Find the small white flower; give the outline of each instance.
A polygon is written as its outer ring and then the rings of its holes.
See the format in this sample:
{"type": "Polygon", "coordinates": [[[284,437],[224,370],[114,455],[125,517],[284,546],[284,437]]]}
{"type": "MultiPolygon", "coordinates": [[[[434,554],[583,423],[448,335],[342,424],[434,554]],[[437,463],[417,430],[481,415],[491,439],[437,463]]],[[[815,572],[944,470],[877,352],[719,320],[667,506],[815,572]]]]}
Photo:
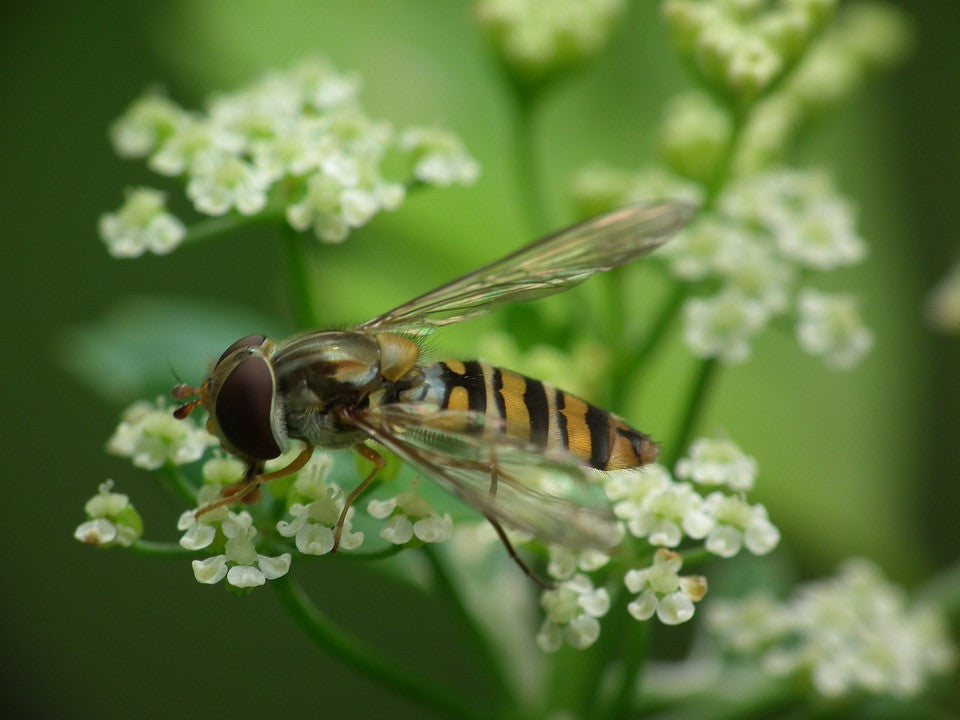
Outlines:
{"type": "Polygon", "coordinates": [[[569,580],[577,571],[590,572],[606,565],[610,560],[610,556],[602,551],[590,549],[575,551],[559,546],[549,546],[549,561],[547,567],[547,573],[553,578],[560,580],[569,580]]]}
{"type": "Polygon", "coordinates": [[[257,533],[256,529],[252,526],[252,517],[246,511],[238,514],[230,513],[219,527],[227,539],[223,554],[191,562],[196,581],[207,584],[214,584],[226,577],[228,583],[239,588],[248,588],[262,585],[268,580],[283,576],[289,569],[291,557],[287,552],[275,557],[266,556],[258,553],[253,540],[257,533]]]}
{"type": "Polygon", "coordinates": [[[715,491],[705,498],[704,510],[714,521],[714,526],[706,538],[705,546],[707,550],[722,557],[731,557],[737,554],[744,544],[755,555],[765,554],[773,550],[779,542],[780,536],[779,530],[770,522],[765,508],[762,504],[751,505],[739,497],[729,496],[715,491]]]}
{"type": "Polygon", "coordinates": [[[710,298],[691,298],[684,304],[684,340],[694,354],[702,358],[716,357],[728,362],[741,362],[749,358],[751,338],[764,327],[769,317],[769,311],[762,302],[748,297],[740,290],[731,287],[710,298]]]}
{"type": "Polygon", "coordinates": [[[240,136],[224,128],[215,126],[204,117],[190,116],[188,121],[182,124],[157,150],[148,160],[149,167],[156,172],[168,176],[175,177],[186,173],[191,175],[198,167],[209,166],[223,158],[238,158],[244,148],[244,141],[240,136]]]}
{"type": "MultiPolygon", "coordinates": [[[[294,537],[297,548],[301,553],[315,555],[327,554],[333,550],[335,529],[344,508],[345,497],[341,488],[336,483],[328,483],[325,479],[332,465],[330,455],[315,453],[310,462],[298,473],[292,489],[295,495],[310,502],[292,503],[288,511],[292,519],[288,521],[281,520],[277,524],[277,532],[283,537],[294,537]]],[[[352,520],[356,509],[349,508],[341,532],[340,549],[353,550],[360,546],[364,538],[363,532],[352,532],[352,520]]]]}
{"type": "Polygon", "coordinates": [[[368,503],[367,512],[376,519],[389,519],[379,535],[393,544],[401,545],[410,541],[415,537],[420,541],[426,543],[442,543],[450,539],[453,533],[453,521],[449,514],[440,515],[417,492],[418,483],[414,481],[409,490],[393,498],[382,500],[373,500],[368,503]]]}
{"type": "Polygon", "coordinates": [[[199,550],[207,547],[212,544],[216,536],[217,527],[229,516],[229,509],[224,506],[205,512],[200,518],[196,518],[196,511],[218,500],[221,496],[221,485],[209,482],[199,489],[197,499],[198,507],[183,512],[178,519],[177,529],[183,533],[179,541],[181,546],[189,550],[199,550]]]}
{"type": "Polygon", "coordinates": [[[631,535],[640,538],[646,538],[650,544],[667,547],[677,547],[685,535],[695,539],[703,538],[714,528],[711,516],[704,512],[703,499],[688,483],[671,483],[670,485],[649,494],[642,502],[633,516],[626,519],[626,526],[631,535]]]}
{"type": "Polygon", "coordinates": [[[112,492],[113,481],[109,480],[100,484],[97,495],[93,496],[85,505],[85,510],[88,520],[78,526],[74,533],[75,539],[85,543],[106,547],[117,545],[129,547],[142,535],[143,529],[142,520],[126,494],[112,492]]]}
{"type": "Polygon", "coordinates": [[[694,603],[702,599],[708,589],[706,579],[701,576],[680,576],[678,572],[682,566],[682,559],[680,555],[672,551],[661,548],[655,552],[653,562],[647,569],[631,569],[625,574],[624,582],[629,592],[639,594],[628,606],[628,611],[638,620],[649,620],[655,613],[663,624],[676,625],[691,619],[694,613],[694,603]]]}
{"type": "Polygon", "coordinates": [[[840,266],[856,264],[866,257],[866,245],[856,233],[853,214],[845,201],[834,196],[814,201],[787,226],[782,228],[776,238],[778,248],[785,257],[796,261],[802,265],[820,270],[828,270],[840,266]]]}
{"type": "Polygon", "coordinates": [[[848,369],[856,365],[873,345],[873,335],[862,323],[855,299],[846,295],[830,295],[808,289],[801,292],[798,303],[798,316],[797,336],[802,349],[813,355],[822,356],[828,366],[838,369],[848,369]]]}
{"type": "Polygon", "coordinates": [[[196,163],[186,189],[187,194],[198,211],[205,214],[217,216],[222,215],[233,209],[243,215],[254,215],[265,207],[271,179],[267,173],[244,160],[229,155],[219,156],[210,155],[203,158],[196,163]]]}
{"type": "Polygon", "coordinates": [[[757,464],[754,458],[744,454],[736,444],[728,439],[717,439],[699,438],[691,444],[688,455],[678,461],[675,471],[676,476],[703,485],[725,485],[735,491],[749,491],[754,487],[757,471],[757,464]]]}
{"type": "Polygon", "coordinates": [[[159,92],[152,91],[135,101],[111,127],[110,134],[115,150],[121,157],[128,158],[146,157],[189,122],[189,114],[159,92]]]}
{"type": "Polygon", "coordinates": [[[670,474],[663,465],[653,464],[640,469],[620,471],[609,473],[604,484],[604,492],[611,502],[615,515],[622,520],[628,520],[637,517],[644,511],[647,499],[669,489],[672,485],[670,474]]]}
{"type": "Polygon", "coordinates": [[[209,446],[215,444],[216,439],[190,421],[176,419],[163,400],[159,399],[155,405],[143,400],[134,404],[124,411],[121,422],[108,442],[106,448],[112,454],[131,458],[134,465],[149,470],[159,469],[165,463],[184,464],[198,460],[209,446]]]}
{"type": "Polygon", "coordinates": [[[480,0],[476,6],[476,14],[479,22],[497,51],[508,65],[525,80],[539,80],[552,73],[596,54],[605,44],[610,27],[623,10],[624,0],[480,0]]]}
{"type": "Polygon", "coordinates": [[[920,692],[932,676],[948,672],[956,663],[956,654],[943,615],[929,606],[908,603],[904,592],[886,581],[876,567],[863,560],[848,561],[836,577],[802,585],[788,602],[780,603],[761,597],[718,605],[710,627],[739,651],[759,656],[759,666],[772,675],[807,674],[816,691],[831,699],[861,692],[907,698],[920,692]]]}
{"type": "Polygon", "coordinates": [[[610,605],[610,596],[605,588],[595,588],[587,575],[578,574],[553,589],[546,590],[542,593],[540,602],[545,612],[545,617],[535,640],[544,652],[554,652],[559,650],[564,641],[576,649],[583,649],[593,644],[599,636],[600,628],[598,618],[603,616],[608,612],[610,605]]]}
{"type": "Polygon", "coordinates": [[[456,184],[467,185],[473,183],[479,175],[480,169],[479,163],[469,155],[461,140],[451,132],[438,128],[415,127],[403,131],[399,138],[399,147],[411,157],[414,177],[422,182],[442,186],[456,184]]]}
{"type": "Polygon", "coordinates": [[[769,87],[781,74],[785,64],[782,56],[764,40],[758,37],[746,37],[731,50],[727,61],[726,78],[730,86],[736,89],[742,94],[749,96],[757,95],[769,87]]]}
{"type": "Polygon", "coordinates": [[[177,247],[186,235],[186,230],[182,222],[166,210],[165,193],[149,188],[137,188],[128,191],[124,204],[116,212],[103,214],[99,221],[99,233],[111,255],[118,258],[130,258],[139,256],[149,251],[158,254],[167,254],[177,247]]]}

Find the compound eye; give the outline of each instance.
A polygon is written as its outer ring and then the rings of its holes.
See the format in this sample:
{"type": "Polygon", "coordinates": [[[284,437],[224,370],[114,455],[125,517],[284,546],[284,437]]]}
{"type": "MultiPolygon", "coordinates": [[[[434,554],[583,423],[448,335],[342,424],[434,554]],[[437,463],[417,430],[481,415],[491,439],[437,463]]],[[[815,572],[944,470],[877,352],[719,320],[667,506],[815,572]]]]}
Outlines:
{"type": "MultiPolygon", "coordinates": [[[[251,354],[240,359],[222,382],[217,393],[215,411],[217,423],[224,436],[235,449],[250,459],[265,460],[277,457],[282,452],[274,431],[274,397],[276,390],[273,373],[267,359],[257,354],[251,354]]],[[[251,346],[260,344],[251,340],[257,336],[252,336],[234,344],[228,352],[234,352],[245,341],[250,341],[251,346]]]]}
{"type": "Polygon", "coordinates": [[[266,337],[262,335],[250,335],[236,341],[227,348],[221,355],[217,361],[216,365],[218,365],[227,357],[237,350],[242,348],[253,347],[261,347],[266,340],[266,337]]]}

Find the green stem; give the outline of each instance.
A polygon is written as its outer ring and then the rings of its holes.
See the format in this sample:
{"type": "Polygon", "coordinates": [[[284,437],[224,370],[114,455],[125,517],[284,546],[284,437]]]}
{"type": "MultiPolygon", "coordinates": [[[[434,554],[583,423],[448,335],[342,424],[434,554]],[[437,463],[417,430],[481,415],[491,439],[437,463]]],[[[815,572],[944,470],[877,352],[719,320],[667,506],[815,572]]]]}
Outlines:
{"type": "Polygon", "coordinates": [[[295,621],[317,645],[341,662],[410,700],[443,716],[468,720],[486,720],[492,716],[463,701],[459,696],[447,693],[435,687],[432,683],[383,657],[354,637],[338,627],[317,608],[300,585],[288,575],[270,583],[283,606],[295,621]]]}
{"type": "Polygon", "coordinates": [[[642,346],[638,348],[630,343],[613,343],[612,347],[616,348],[611,363],[608,406],[615,411],[623,411],[617,404],[617,397],[622,397],[628,394],[628,385],[635,376],[643,370],[653,355],[662,345],[662,339],[674,324],[686,298],[688,287],[683,283],[676,283],[646,336],[641,340],[642,346]]]}
{"type": "Polygon", "coordinates": [[[186,475],[181,471],[179,467],[173,463],[168,461],[161,467],[161,474],[167,489],[178,497],[186,507],[195,507],[197,504],[197,489],[186,475]]]}
{"type": "Polygon", "coordinates": [[[715,358],[709,358],[701,362],[679,427],[664,463],[668,468],[672,467],[683,454],[689,443],[706,400],[707,394],[719,367],[719,361],[715,358]]]}
{"type": "Polygon", "coordinates": [[[317,247],[314,241],[288,226],[282,228],[282,239],[285,255],[287,279],[287,285],[290,289],[292,311],[296,322],[300,328],[313,328],[321,325],[321,313],[319,312],[316,291],[318,273],[317,268],[317,247]]]}
{"type": "MultiPolygon", "coordinates": [[[[622,636],[622,652],[620,660],[621,664],[609,707],[604,716],[612,720],[619,720],[627,716],[632,707],[632,701],[636,692],[637,680],[647,659],[649,646],[649,623],[636,621],[631,617],[622,636]]],[[[625,608],[620,608],[621,612],[626,613],[625,608]]]]}
{"type": "Polygon", "coordinates": [[[228,235],[249,227],[264,224],[273,224],[283,217],[279,210],[267,210],[252,216],[244,216],[236,214],[229,214],[224,216],[205,219],[193,224],[189,227],[183,240],[183,244],[191,244],[209,240],[228,235]]]}
{"type": "Polygon", "coordinates": [[[145,556],[168,559],[179,559],[197,557],[197,551],[185,549],[177,543],[152,541],[140,539],[127,549],[133,553],[145,556]]]}
{"type": "MultiPolygon", "coordinates": [[[[462,596],[437,552],[436,548],[425,544],[422,548],[433,573],[433,577],[438,589],[448,600],[450,605],[454,610],[461,625],[473,643],[488,673],[493,680],[500,696],[495,703],[491,704],[507,710],[516,708],[516,698],[512,691],[512,683],[500,661],[499,656],[488,635],[469,612],[462,596]]],[[[505,712],[500,712],[497,717],[505,717],[505,712]]]]}
{"type": "Polygon", "coordinates": [[[534,123],[538,94],[517,90],[513,123],[513,153],[517,178],[528,225],[530,237],[535,237],[547,231],[550,227],[539,180],[538,165],[534,145],[534,123]]]}

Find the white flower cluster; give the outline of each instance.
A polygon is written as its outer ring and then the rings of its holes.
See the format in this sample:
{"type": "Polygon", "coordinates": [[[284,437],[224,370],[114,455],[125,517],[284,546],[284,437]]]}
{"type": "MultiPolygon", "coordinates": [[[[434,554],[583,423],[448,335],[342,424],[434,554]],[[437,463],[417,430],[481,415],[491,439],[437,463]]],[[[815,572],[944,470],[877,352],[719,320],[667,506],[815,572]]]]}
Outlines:
{"type": "Polygon", "coordinates": [[[616,515],[624,524],[630,535],[647,540],[651,545],[668,548],[678,547],[684,538],[703,540],[706,550],[721,557],[733,557],[745,546],[752,554],[767,554],[776,547],[780,538],[779,530],[770,522],[766,509],[760,504],[749,504],[740,494],[753,484],[757,465],[730,441],[701,439],[692,444],[690,455],[680,460],[676,468],[677,476],[688,478],[702,485],[725,485],[736,493],[731,495],[717,489],[703,497],[689,482],[674,482],[666,468],[657,465],[637,471],[624,471],[613,474],[604,488],[616,515]]]}
{"type": "Polygon", "coordinates": [[[678,553],[661,548],[655,552],[652,565],[643,569],[633,569],[627,572],[624,581],[627,589],[638,596],[628,604],[628,610],[637,620],[644,621],[650,619],[655,613],[662,624],[675,625],[691,620],[695,612],[694,603],[703,598],[707,591],[707,580],[702,576],[680,576],[679,571],[682,566],[682,558],[678,553]]]}
{"type": "Polygon", "coordinates": [[[74,538],[82,542],[103,547],[120,546],[129,548],[143,533],[143,522],[126,494],[112,492],[113,481],[109,480],[100,484],[97,495],[93,496],[85,505],[84,509],[88,519],[77,527],[74,533],[74,538]]]}
{"type": "MultiPolygon", "coordinates": [[[[691,453],[676,464],[678,474],[710,487],[725,486],[735,495],[716,490],[703,498],[689,482],[674,482],[665,468],[655,465],[636,471],[619,471],[608,475],[603,488],[627,533],[656,547],[650,566],[628,570],[622,579],[628,591],[636,595],[627,608],[635,619],[645,621],[656,615],[663,624],[680,624],[692,618],[695,605],[707,592],[707,580],[701,576],[681,576],[682,557],[671,549],[687,538],[700,541],[710,553],[729,558],[745,547],[756,555],[770,552],[779,543],[780,532],[770,522],[762,505],[750,505],[739,495],[754,485],[757,463],[727,439],[698,439],[691,447],[691,453]]],[[[588,574],[608,566],[611,558],[607,553],[592,549],[576,550],[550,546],[547,573],[560,584],[540,594],[545,617],[535,640],[544,651],[555,652],[565,643],[580,650],[594,643],[600,634],[599,618],[607,613],[611,601],[605,587],[595,588],[588,574]]]]}
{"type": "Polygon", "coordinates": [[[135,466],[149,470],[156,470],[168,462],[178,465],[193,462],[199,459],[208,447],[216,443],[215,438],[191,421],[176,419],[161,397],[154,403],[139,401],[124,411],[121,422],[106,445],[107,451],[118,456],[129,457],[135,466]]]}
{"type": "MultiPolygon", "coordinates": [[[[282,520],[277,523],[277,532],[284,537],[293,537],[297,548],[302,554],[323,555],[333,551],[335,536],[335,529],[344,508],[345,498],[343,491],[337,484],[325,481],[333,462],[328,454],[315,453],[310,462],[298,472],[291,493],[302,501],[290,504],[288,511],[292,518],[290,522],[282,520]]],[[[360,547],[364,538],[363,532],[352,531],[352,520],[356,509],[349,508],[341,531],[340,548],[350,550],[360,547]]]]}
{"type": "Polygon", "coordinates": [[[235,458],[216,457],[204,463],[202,472],[205,483],[198,492],[198,507],[182,512],[176,527],[183,533],[178,543],[187,550],[203,550],[214,545],[218,537],[224,552],[191,562],[196,581],[205,584],[215,584],[225,578],[230,585],[237,588],[250,588],[263,585],[268,580],[283,576],[290,569],[291,553],[283,553],[278,556],[269,556],[258,553],[254,538],[258,533],[248,512],[233,513],[225,506],[208,511],[197,518],[196,511],[220,499],[222,488],[243,478],[244,464],[235,458]]]}
{"type": "Polygon", "coordinates": [[[836,577],[801,586],[790,600],[781,604],[762,594],[741,601],[713,603],[709,615],[711,630],[733,649],[751,656],[759,656],[761,668],[772,675],[805,674],[820,694],[832,698],[863,692],[901,697],[919,694],[933,675],[945,673],[955,665],[956,655],[945,619],[931,607],[909,603],[903,591],[885,580],[878,568],[864,559],[848,561],[836,577]]]}
{"type": "Polygon", "coordinates": [[[283,553],[278,556],[268,556],[258,553],[254,539],[258,532],[253,526],[252,516],[245,511],[238,514],[229,512],[218,527],[226,539],[223,553],[200,560],[193,560],[192,565],[196,581],[205,584],[215,584],[225,578],[229,584],[237,588],[250,588],[264,585],[267,580],[280,578],[288,572],[291,561],[291,553],[283,553]]]}
{"type": "Polygon", "coordinates": [[[425,499],[421,497],[417,491],[417,482],[415,481],[408,490],[395,497],[384,500],[371,500],[368,504],[367,512],[372,518],[388,520],[379,535],[394,545],[404,545],[415,538],[423,543],[441,543],[451,539],[453,532],[453,520],[449,514],[439,515],[425,499]]]}
{"type": "Polygon", "coordinates": [[[818,31],[832,15],[838,0],[799,0],[783,3],[770,3],[763,0],[666,0],[663,4],[663,13],[672,30],[678,51],[687,58],[703,80],[716,90],[744,101],[750,101],[771,87],[799,57],[818,31]]]}
{"type": "Polygon", "coordinates": [[[864,327],[855,300],[846,294],[831,295],[800,286],[800,281],[814,271],[828,271],[860,262],[866,255],[865,243],[855,232],[852,208],[834,192],[827,177],[821,173],[786,170],[771,170],[746,176],[727,187],[718,198],[716,211],[702,214],[695,223],[662,250],[676,276],[690,282],[712,281],[718,287],[710,296],[690,298],[684,307],[686,343],[698,357],[716,357],[732,363],[749,358],[751,339],[774,318],[793,309],[797,317],[797,335],[801,348],[836,368],[850,368],[857,364],[872,346],[872,333],[864,327]]]}
{"type": "Polygon", "coordinates": [[[553,589],[546,590],[542,593],[540,603],[546,614],[536,637],[537,644],[546,652],[554,652],[560,649],[564,642],[577,649],[583,649],[593,644],[600,635],[600,624],[598,619],[606,614],[610,607],[610,597],[606,588],[595,588],[589,577],[583,574],[578,574],[553,589]]]}
{"type": "Polygon", "coordinates": [[[624,11],[624,0],[478,0],[476,7],[476,18],[505,64],[524,82],[534,82],[542,80],[598,53],[604,45],[613,22],[624,11]]]}
{"type": "MultiPolygon", "coordinates": [[[[112,127],[111,135],[116,150],[122,157],[145,158],[150,168],[163,175],[184,178],[187,195],[199,213],[217,216],[233,211],[246,217],[263,212],[282,213],[295,230],[311,230],[323,241],[338,242],[381,210],[395,209],[404,198],[406,184],[413,182],[441,185],[474,182],[480,169],[455,137],[441,129],[417,128],[399,134],[387,123],[368,118],[358,103],[358,80],[339,73],[324,61],[312,58],[287,72],[269,74],[245,89],[211,98],[205,112],[188,112],[155,90],[136,101],[112,127]],[[386,178],[383,173],[384,159],[393,152],[408,158],[410,177],[386,178]]],[[[185,238],[184,226],[164,209],[162,193],[142,188],[131,192],[121,210],[103,216],[99,228],[112,255],[131,258],[147,251],[168,253],[185,238]]]]}

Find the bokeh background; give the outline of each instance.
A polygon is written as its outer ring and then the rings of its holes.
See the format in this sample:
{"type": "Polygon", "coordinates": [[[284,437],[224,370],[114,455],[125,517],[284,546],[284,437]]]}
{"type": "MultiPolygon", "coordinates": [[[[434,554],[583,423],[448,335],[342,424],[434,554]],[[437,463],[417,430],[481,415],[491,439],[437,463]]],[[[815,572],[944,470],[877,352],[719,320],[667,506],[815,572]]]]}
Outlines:
{"type": "MultiPolygon", "coordinates": [[[[119,205],[125,186],[156,182],[141,165],[116,159],[107,140],[107,127],[149,84],[160,83],[182,105],[195,108],[209,92],[237,87],[264,71],[318,52],[362,76],[367,112],[398,124],[440,123],[456,131],[484,167],[477,186],[424,192],[327,252],[324,278],[332,323],[357,322],[527,240],[512,163],[505,84],[472,21],[470,2],[447,0],[124,2],[47,2],[6,4],[0,12],[0,210],[4,231],[2,271],[4,466],[0,521],[4,552],[0,590],[0,712],[4,717],[139,718],[223,716],[421,717],[423,713],[315,651],[264,591],[242,598],[196,584],[187,565],[89,549],[71,539],[85,501],[108,476],[134,498],[153,538],[172,539],[177,508],[145,474],[101,452],[123,406],[88,389],[64,370],[64,338],[109,313],[128,297],[190,297],[283,319],[286,305],[278,283],[281,261],[268,232],[258,232],[130,262],[110,259],[95,234],[98,215],[119,205]]],[[[752,361],[723,372],[702,429],[725,431],[761,462],[758,498],[768,506],[799,576],[825,575],[850,554],[873,558],[894,580],[916,588],[960,556],[960,338],[935,335],[921,321],[925,296],[960,253],[960,2],[899,2],[914,22],[915,49],[907,64],[874,81],[822,125],[803,147],[802,164],[827,166],[860,209],[860,230],[871,246],[871,259],[839,282],[859,293],[878,342],[860,370],[837,374],[798,352],[792,339],[768,334],[757,344],[752,361]]],[[[687,82],[670,52],[654,2],[636,2],[601,60],[555,89],[539,117],[538,151],[550,210],[559,222],[570,218],[564,190],[574,170],[593,160],[636,167],[650,157],[663,102],[687,82]]],[[[359,634],[483,702],[484,688],[449,611],[430,597],[345,562],[316,562],[303,575],[329,613],[359,634]]],[[[671,427],[688,379],[664,363],[653,370],[643,427],[671,427]]],[[[470,333],[452,334],[439,341],[454,354],[469,352],[470,333]]],[[[203,371],[168,359],[190,380],[203,371]]],[[[199,351],[213,358],[223,349],[212,345],[199,351]]]]}

